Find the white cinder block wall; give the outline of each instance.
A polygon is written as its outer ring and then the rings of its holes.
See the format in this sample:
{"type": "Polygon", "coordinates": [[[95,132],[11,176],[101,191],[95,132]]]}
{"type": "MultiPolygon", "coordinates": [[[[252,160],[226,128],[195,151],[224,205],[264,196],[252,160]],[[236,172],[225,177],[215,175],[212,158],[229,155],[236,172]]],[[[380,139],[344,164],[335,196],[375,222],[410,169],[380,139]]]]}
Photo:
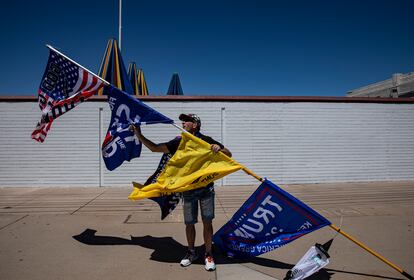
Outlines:
{"type": "MultiPolygon", "coordinates": [[[[414,103],[352,103],[330,102],[280,102],[182,101],[144,101],[150,106],[173,119],[179,124],[178,116],[181,112],[198,114],[202,120],[202,131],[225,144],[232,152],[235,159],[260,176],[270,178],[275,184],[414,180],[414,103]]],[[[37,186],[129,186],[132,180],[143,182],[155,170],[161,155],[151,152],[144,147],[141,156],[113,171],[107,171],[100,155],[100,147],[109,123],[110,111],[106,101],[87,101],[55,121],[44,143],[40,144],[31,139],[30,135],[40,116],[40,111],[36,102],[16,102],[3,100],[0,104],[0,187],[37,186]]],[[[181,132],[171,125],[159,124],[143,127],[144,134],[155,142],[168,141],[181,132]]],[[[221,183],[227,185],[258,184],[257,180],[240,171],[224,178],[221,183]]]]}

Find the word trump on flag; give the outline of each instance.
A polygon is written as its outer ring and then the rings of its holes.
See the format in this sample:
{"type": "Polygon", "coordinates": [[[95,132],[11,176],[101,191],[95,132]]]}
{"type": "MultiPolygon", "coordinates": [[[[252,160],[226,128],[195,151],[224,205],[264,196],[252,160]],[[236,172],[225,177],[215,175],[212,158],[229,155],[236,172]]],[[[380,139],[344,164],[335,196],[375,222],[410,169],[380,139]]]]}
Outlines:
{"type": "Polygon", "coordinates": [[[242,257],[250,257],[259,255],[270,251],[280,247],[310,232],[330,224],[328,220],[306,205],[268,180],[265,180],[258,188],[233,216],[213,237],[215,244],[219,246],[221,250],[231,256],[242,257]]]}

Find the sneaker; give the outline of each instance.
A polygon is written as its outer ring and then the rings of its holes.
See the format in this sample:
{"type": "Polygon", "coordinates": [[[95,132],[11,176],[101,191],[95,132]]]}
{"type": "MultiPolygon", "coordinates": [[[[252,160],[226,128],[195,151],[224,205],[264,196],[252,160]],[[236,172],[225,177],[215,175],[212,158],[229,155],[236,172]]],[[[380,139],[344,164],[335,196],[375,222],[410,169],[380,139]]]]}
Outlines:
{"type": "Polygon", "coordinates": [[[216,268],[213,257],[212,258],[211,254],[206,254],[205,259],[205,269],[208,271],[214,271],[216,268]]]}
{"type": "Polygon", "coordinates": [[[182,267],[186,267],[192,264],[198,257],[195,251],[196,250],[188,250],[184,258],[181,260],[180,264],[182,267]]]}

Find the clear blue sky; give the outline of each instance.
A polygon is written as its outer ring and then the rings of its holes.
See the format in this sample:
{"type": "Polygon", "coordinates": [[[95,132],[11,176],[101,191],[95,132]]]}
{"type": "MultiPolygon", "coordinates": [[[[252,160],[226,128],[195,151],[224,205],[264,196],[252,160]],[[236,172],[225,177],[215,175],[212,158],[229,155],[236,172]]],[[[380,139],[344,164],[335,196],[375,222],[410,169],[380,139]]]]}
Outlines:
{"type": "MultiPolygon", "coordinates": [[[[175,72],[179,73],[185,95],[261,95],[284,96],[343,96],[349,90],[375,82],[390,78],[393,73],[405,73],[414,71],[414,25],[413,20],[414,0],[376,1],[371,0],[307,1],[193,1],[143,1],[123,0],[122,55],[127,68],[129,62],[135,61],[138,67],[143,68],[150,93],[163,96],[167,90],[171,76],[175,72]]],[[[44,44],[50,44],[93,72],[97,73],[108,39],[113,37],[118,38],[118,0],[69,0],[55,1],[44,0],[40,1],[4,1],[0,13],[0,29],[3,38],[0,51],[1,71],[0,95],[24,95],[35,96],[48,58],[48,51],[44,44]]]]}

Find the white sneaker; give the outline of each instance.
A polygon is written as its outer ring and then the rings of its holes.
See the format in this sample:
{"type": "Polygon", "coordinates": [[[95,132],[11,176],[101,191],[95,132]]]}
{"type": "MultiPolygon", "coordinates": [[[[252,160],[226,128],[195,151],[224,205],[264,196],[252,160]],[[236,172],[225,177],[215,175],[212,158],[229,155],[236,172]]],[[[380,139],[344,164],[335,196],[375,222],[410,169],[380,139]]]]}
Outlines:
{"type": "Polygon", "coordinates": [[[188,250],[184,258],[181,260],[180,264],[182,267],[186,267],[192,264],[198,257],[195,251],[196,250],[188,250]]]}
{"type": "Polygon", "coordinates": [[[216,268],[213,257],[209,254],[206,254],[205,259],[205,269],[208,271],[214,271],[216,268]]]}

